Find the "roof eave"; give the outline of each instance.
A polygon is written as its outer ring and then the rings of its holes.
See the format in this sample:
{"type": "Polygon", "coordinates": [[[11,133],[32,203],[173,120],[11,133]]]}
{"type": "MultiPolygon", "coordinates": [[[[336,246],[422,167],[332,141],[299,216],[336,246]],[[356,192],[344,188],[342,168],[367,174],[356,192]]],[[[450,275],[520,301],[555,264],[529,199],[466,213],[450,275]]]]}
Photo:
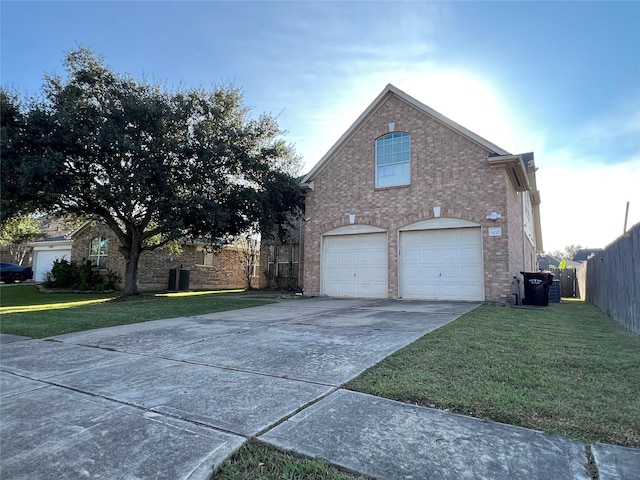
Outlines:
{"type": "Polygon", "coordinates": [[[533,216],[535,233],[535,240],[536,244],[535,246],[537,254],[542,253],[544,251],[542,238],[541,227],[540,214],[539,205],[535,204],[532,208],[533,212],[533,216]]]}
{"type": "Polygon", "coordinates": [[[503,167],[505,168],[515,190],[521,192],[530,190],[529,177],[521,154],[519,155],[502,155],[490,157],[487,160],[491,167],[503,167]]]}

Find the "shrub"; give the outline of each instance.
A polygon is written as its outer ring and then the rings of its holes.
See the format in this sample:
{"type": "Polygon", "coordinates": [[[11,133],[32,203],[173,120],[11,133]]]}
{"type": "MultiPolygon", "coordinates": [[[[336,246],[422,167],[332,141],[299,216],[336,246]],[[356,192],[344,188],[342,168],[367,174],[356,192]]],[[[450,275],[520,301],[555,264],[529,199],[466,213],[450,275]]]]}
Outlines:
{"type": "Polygon", "coordinates": [[[62,259],[58,259],[54,261],[51,271],[47,275],[47,280],[44,282],[46,287],[61,288],[69,288],[83,290],[101,291],[115,289],[117,284],[120,280],[119,275],[111,270],[108,270],[102,274],[97,266],[93,265],[91,261],[85,259],[79,264],[62,259]]]}

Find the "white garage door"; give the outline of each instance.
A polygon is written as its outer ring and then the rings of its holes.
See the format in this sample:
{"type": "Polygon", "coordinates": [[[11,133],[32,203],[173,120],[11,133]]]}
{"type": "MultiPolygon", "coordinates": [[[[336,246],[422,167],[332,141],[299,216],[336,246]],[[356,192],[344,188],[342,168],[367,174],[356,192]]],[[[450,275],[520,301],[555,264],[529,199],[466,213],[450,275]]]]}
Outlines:
{"type": "Polygon", "coordinates": [[[452,228],[446,229],[407,231],[400,233],[400,281],[401,297],[413,299],[440,300],[484,300],[484,290],[481,233],[480,228],[452,228]]]}
{"type": "Polygon", "coordinates": [[[387,283],[387,233],[368,233],[366,234],[358,234],[327,236],[323,237],[322,274],[322,293],[329,296],[386,298],[388,294],[387,283]]]}
{"type": "Polygon", "coordinates": [[[71,250],[42,250],[38,251],[34,251],[33,265],[34,277],[34,281],[43,281],[47,280],[47,273],[50,272],[55,260],[64,258],[70,261],[71,257],[71,250]]]}

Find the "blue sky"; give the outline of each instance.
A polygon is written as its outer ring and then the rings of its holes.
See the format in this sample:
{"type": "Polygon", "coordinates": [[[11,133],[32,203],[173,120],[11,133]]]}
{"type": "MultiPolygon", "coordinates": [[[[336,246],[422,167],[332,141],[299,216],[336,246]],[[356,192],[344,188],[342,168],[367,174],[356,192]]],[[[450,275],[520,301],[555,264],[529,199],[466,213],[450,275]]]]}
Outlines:
{"type": "Polygon", "coordinates": [[[622,233],[626,201],[631,201],[629,225],[640,222],[640,2],[163,2],[149,1],[127,2],[36,2],[3,0],[0,4],[1,25],[0,78],[3,85],[13,87],[24,95],[37,95],[45,73],[63,73],[61,64],[65,52],[81,44],[104,56],[116,71],[163,82],[168,86],[208,86],[230,82],[243,87],[246,102],[256,113],[273,112],[305,161],[305,172],[311,168],[380,92],[388,82],[512,153],[535,151],[541,197],[542,226],[545,251],[557,250],[571,244],[602,248],[622,233]]]}

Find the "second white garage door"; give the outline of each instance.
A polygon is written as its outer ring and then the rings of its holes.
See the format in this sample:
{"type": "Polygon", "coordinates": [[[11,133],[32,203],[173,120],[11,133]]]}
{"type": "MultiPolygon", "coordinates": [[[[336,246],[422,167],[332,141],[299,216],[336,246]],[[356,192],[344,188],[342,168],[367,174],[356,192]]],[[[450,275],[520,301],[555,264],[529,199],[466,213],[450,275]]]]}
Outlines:
{"type": "Polygon", "coordinates": [[[400,233],[400,294],[401,298],[434,300],[484,300],[484,290],[481,233],[480,228],[452,228],[448,229],[405,231],[400,233]]]}
{"type": "Polygon", "coordinates": [[[386,298],[388,296],[387,281],[388,276],[387,269],[387,233],[368,233],[366,234],[332,235],[323,237],[322,274],[322,293],[329,296],[386,298]]]}

